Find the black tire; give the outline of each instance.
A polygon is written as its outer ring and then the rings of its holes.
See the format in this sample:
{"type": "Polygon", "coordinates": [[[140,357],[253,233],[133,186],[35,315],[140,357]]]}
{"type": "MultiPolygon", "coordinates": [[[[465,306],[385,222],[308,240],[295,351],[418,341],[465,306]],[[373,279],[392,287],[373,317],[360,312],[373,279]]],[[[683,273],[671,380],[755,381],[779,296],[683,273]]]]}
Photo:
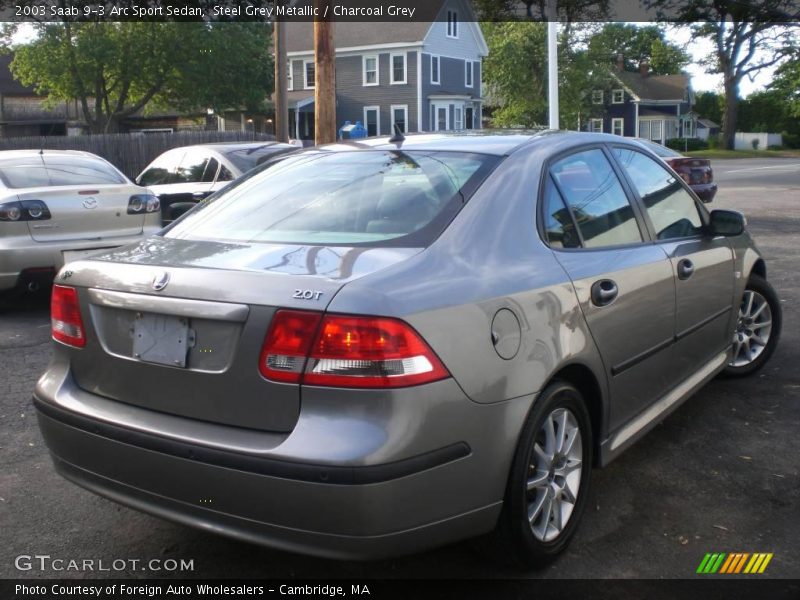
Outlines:
{"type": "Polygon", "coordinates": [[[587,501],[591,476],[593,445],[591,422],[585,402],[580,392],[571,384],[560,381],[554,381],[544,389],[532,408],[520,437],[509,475],[504,504],[494,535],[493,552],[502,562],[526,569],[545,565],[566,549],[576,531],[587,501]],[[572,511],[564,526],[554,539],[545,541],[534,536],[534,527],[528,520],[529,503],[535,503],[535,491],[528,493],[527,483],[532,471],[534,445],[541,437],[546,419],[558,409],[566,409],[573,417],[579,431],[582,448],[580,481],[572,511]]]}
{"type": "MultiPolygon", "coordinates": [[[[722,374],[726,377],[743,377],[748,376],[763,368],[773,354],[777,346],[780,336],[782,324],[782,313],[780,300],[773,287],[763,278],[755,274],[751,274],[744,292],[753,291],[761,295],[766,301],[771,312],[771,330],[766,344],[760,354],[749,363],[737,366],[731,363],[725,368],[722,374]]],[[[742,303],[744,304],[747,293],[744,293],[742,303]]]]}

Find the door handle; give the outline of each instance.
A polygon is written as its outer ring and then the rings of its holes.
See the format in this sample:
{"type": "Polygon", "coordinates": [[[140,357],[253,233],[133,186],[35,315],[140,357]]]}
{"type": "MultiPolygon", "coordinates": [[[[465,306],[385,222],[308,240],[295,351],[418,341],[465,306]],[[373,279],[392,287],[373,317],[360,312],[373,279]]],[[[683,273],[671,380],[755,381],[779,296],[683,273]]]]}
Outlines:
{"type": "Polygon", "coordinates": [[[687,259],[683,259],[678,263],[677,270],[679,279],[684,280],[688,279],[693,274],[694,270],[694,266],[691,260],[687,259]]]}
{"type": "Polygon", "coordinates": [[[605,306],[611,304],[617,297],[619,292],[617,284],[613,281],[605,278],[594,283],[591,288],[591,302],[597,306],[605,306]]]}

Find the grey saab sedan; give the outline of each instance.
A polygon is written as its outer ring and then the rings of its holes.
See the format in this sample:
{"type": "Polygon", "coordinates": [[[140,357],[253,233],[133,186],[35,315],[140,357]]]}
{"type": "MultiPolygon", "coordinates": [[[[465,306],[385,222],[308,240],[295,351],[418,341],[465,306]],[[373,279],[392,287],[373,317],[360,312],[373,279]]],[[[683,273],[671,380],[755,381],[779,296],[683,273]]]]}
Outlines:
{"type": "Polygon", "coordinates": [[[408,553],[483,534],[499,555],[528,567],[556,556],[573,537],[587,501],[592,467],[607,465],[713,377],[749,375],[763,366],[775,349],[781,326],[781,307],[740,213],[707,210],[683,180],[640,144],[605,134],[544,132],[536,134],[409,135],[309,149],[247,175],[155,236],[133,245],[70,264],[58,274],[51,305],[55,357],[34,391],[39,424],[60,475],[116,502],[171,520],[280,549],[329,557],[366,559],[408,553]]]}

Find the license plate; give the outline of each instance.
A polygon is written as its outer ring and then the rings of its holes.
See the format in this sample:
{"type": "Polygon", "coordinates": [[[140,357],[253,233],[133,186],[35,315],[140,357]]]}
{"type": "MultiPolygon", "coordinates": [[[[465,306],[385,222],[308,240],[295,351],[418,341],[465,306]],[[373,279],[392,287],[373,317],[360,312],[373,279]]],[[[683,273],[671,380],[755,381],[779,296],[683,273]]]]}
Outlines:
{"type": "Polygon", "coordinates": [[[188,319],[182,317],[145,313],[137,313],[133,326],[133,357],[144,362],[185,368],[188,350],[192,342],[188,319]]]}
{"type": "Polygon", "coordinates": [[[67,263],[87,258],[109,250],[111,248],[94,248],[96,249],[62,251],[62,266],[67,264],[67,263]]]}

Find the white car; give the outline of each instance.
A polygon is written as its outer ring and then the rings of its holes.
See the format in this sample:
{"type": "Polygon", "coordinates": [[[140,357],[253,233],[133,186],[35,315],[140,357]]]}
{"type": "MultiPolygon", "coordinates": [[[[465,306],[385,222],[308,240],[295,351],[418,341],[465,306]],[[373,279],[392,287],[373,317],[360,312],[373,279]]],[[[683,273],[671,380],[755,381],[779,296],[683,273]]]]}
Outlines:
{"type": "Polygon", "coordinates": [[[135,242],[161,229],[159,200],[151,191],[136,185],[107,161],[89,152],[41,150],[21,150],[17,151],[0,151],[0,294],[14,289],[34,291],[51,281],[57,269],[74,258],[85,256],[102,249],[113,248],[135,242]]]}

